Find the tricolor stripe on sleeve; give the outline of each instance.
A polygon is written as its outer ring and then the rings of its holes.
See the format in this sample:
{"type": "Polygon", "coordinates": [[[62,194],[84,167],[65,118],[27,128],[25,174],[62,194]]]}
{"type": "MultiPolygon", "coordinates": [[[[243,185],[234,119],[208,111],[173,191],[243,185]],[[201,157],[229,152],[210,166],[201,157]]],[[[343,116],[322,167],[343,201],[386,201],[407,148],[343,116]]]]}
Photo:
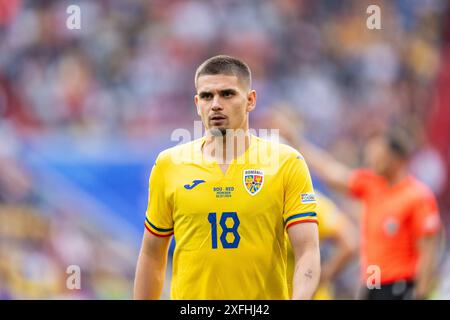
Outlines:
{"type": "Polygon", "coordinates": [[[154,225],[146,218],[145,223],[145,228],[151,233],[157,236],[162,237],[169,236],[173,234],[174,233],[173,228],[167,229],[159,228],[154,225]]]}
{"type": "Polygon", "coordinates": [[[301,213],[293,215],[286,219],[285,224],[285,229],[287,229],[291,226],[299,223],[308,222],[314,222],[318,224],[317,215],[315,212],[309,212],[305,213],[301,213]]]}

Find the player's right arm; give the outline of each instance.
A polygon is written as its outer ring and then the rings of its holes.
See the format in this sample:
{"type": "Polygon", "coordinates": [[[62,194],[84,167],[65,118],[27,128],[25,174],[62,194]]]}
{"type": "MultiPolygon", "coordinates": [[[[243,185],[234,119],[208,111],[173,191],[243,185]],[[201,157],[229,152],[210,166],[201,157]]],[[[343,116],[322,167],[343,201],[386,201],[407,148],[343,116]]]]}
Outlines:
{"type": "Polygon", "coordinates": [[[136,269],[134,287],[134,299],[160,299],[164,283],[168,249],[170,243],[171,237],[159,237],[154,235],[145,230],[136,269]]]}
{"type": "Polygon", "coordinates": [[[167,186],[165,174],[170,167],[165,166],[165,161],[159,156],[154,166],[150,175],[148,205],[146,213],[145,228],[141,249],[137,263],[134,287],[134,299],[159,299],[162,291],[164,282],[168,251],[171,237],[174,232],[174,225],[172,217],[173,206],[167,186]]]}

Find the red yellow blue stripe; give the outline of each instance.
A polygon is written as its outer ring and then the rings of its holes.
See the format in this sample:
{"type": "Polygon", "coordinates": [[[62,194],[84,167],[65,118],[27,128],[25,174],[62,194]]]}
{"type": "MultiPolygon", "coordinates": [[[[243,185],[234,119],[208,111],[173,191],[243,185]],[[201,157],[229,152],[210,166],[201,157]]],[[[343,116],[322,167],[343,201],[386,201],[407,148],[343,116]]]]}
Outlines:
{"type": "Polygon", "coordinates": [[[151,233],[155,235],[160,237],[171,236],[174,232],[173,228],[166,229],[160,228],[159,228],[154,225],[146,218],[145,223],[145,228],[151,233]]]}
{"type": "Polygon", "coordinates": [[[295,214],[289,217],[285,220],[285,229],[287,229],[293,225],[300,223],[309,222],[314,222],[318,224],[317,214],[314,212],[305,212],[307,213],[303,213],[295,214]]]}

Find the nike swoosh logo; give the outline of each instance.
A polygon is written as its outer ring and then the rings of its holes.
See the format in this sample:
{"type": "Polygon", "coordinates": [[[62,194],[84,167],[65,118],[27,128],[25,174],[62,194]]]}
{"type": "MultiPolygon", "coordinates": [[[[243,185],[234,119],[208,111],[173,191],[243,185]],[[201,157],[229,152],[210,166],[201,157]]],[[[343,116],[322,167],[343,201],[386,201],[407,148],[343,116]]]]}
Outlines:
{"type": "Polygon", "coordinates": [[[193,181],[191,185],[188,184],[184,185],[184,188],[190,190],[194,188],[198,185],[207,181],[203,180],[193,180],[193,181]]]}

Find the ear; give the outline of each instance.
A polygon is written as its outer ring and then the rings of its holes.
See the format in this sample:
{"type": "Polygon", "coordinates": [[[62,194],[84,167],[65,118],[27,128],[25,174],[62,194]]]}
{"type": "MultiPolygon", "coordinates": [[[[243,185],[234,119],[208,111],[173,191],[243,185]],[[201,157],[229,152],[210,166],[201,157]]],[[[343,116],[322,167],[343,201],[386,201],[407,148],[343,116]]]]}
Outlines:
{"type": "Polygon", "coordinates": [[[247,98],[247,106],[246,111],[249,112],[253,110],[256,106],[256,103],[257,95],[255,90],[252,90],[248,93],[247,98]]]}
{"type": "Polygon", "coordinates": [[[201,118],[201,112],[198,102],[199,98],[197,94],[194,97],[194,102],[196,106],[197,113],[201,118]]]}

